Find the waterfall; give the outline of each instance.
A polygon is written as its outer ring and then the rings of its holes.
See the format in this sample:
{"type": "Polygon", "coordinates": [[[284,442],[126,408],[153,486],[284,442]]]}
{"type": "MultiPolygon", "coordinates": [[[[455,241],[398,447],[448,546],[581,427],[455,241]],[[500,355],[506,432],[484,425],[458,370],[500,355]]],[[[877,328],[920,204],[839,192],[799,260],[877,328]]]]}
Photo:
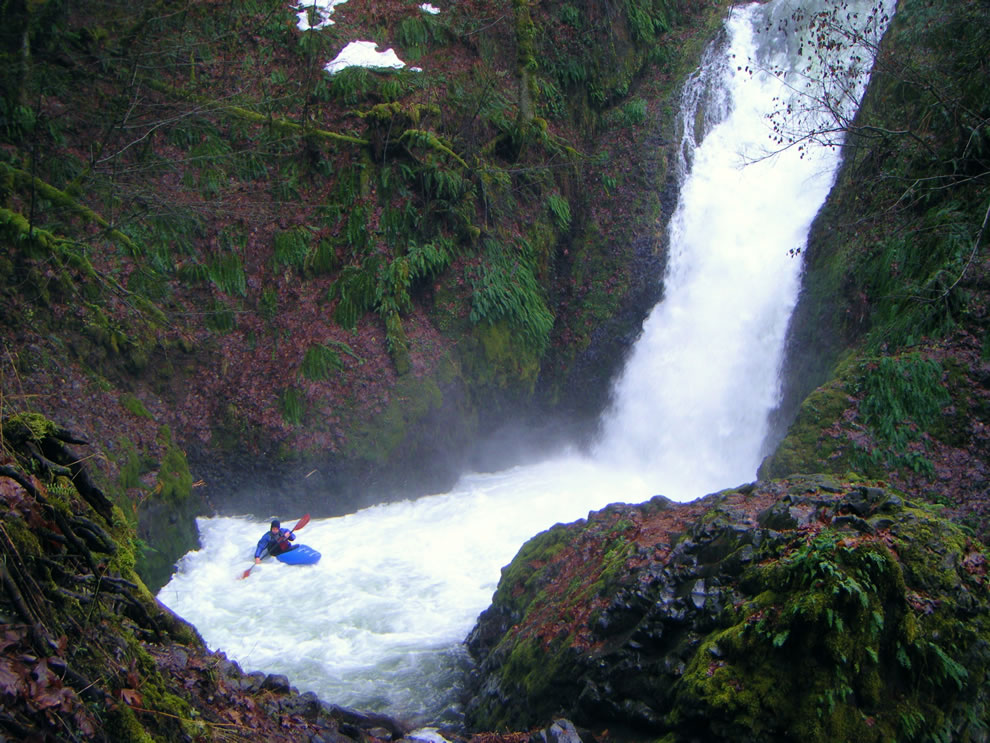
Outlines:
{"type": "MultiPolygon", "coordinates": [[[[640,502],[658,493],[683,501],[754,478],[770,412],[777,402],[784,333],[798,291],[801,265],[789,252],[803,247],[808,227],[830,188],[838,162],[837,151],[808,142],[767,158],[768,150],[791,120],[767,117],[779,105],[803,108],[797,101],[809,92],[808,49],[785,28],[798,11],[797,2],[777,1],[733,8],[725,27],[685,89],[681,121],[680,170],[683,178],[679,203],[672,218],[663,299],[651,313],[617,383],[594,450],[501,472],[466,475],[450,493],[377,506],[344,517],[311,521],[297,536],[325,556],[316,567],[292,567],[268,560],[243,581],[235,579],[251,562],[255,542],[267,530],[267,522],[246,518],[199,518],[201,549],[183,556],[171,581],[158,593],[161,601],[195,625],[211,648],[223,650],[246,669],[286,674],[293,685],[337,704],[385,712],[412,721],[456,723],[459,719],[458,692],[468,662],[461,642],[490,601],[500,573],[526,539],[558,522],[572,521],[615,501],[640,502]]],[[[837,95],[844,102],[832,109],[846,116],[861,94],[866,75],[855,69],[837,95]]],[[[869,4],[849,0],[850,11],[868,15],[869,4]]],[[[287,524],[302,514],[279,514],[287,524]]]]}

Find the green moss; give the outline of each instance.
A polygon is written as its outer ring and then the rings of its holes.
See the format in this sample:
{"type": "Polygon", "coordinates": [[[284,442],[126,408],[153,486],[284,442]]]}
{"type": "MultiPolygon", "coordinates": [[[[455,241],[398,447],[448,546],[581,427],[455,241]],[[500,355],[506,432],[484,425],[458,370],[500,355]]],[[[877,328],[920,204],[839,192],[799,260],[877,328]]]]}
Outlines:
{"type": "Polygon", "coordinates": [[[565,548],[571,537],[566,527],[559,525],[538,534],[526,542],[509,565],[503,568],[497,590],[492,599],[492,605],[504,607],[521,616],[524,615],[530,604],[534,601],[539,590],[538,584],[530,581],[542,578],[540,571],[542,567],[565,548]]]}
{"type": "Polygon", "coordinates": [[[744,581],[753,586],[753,596],[735,611],[730,626],[711,634],[694,655],[677,689],[678,702],[669,720],[672,725],[689,724],[702,709],[708,727],[736,740],[741,737],[771,738],[784,733],[806,741],[856,740],[860,741],[927,740],[960,724],[946,709],[964,693],[977,719],[986,702],[978,691],[990,663],[986,648],[971,652],[990,631],[985,612],[974,622],[949,602],[964,575],[955,567],[930,558],[931,549],[961,556],[966,550],[960,530],[920,509],[910,509],[914,517],[897,520],[897,556],[880,542],[847,542],[841,533],[829,530],[754,567],[744,581]],[[910,602],[915,590],[943,598],[920,614],[910,602]]]}
{"type": "Polygon", "coordinates": [[[125,393],[119,397],[118,401],[122,407],[133,415],[150,420],[153,418],[141,400],[131,393],[125,393]]]}
{"type": "Polygon", "coordinates": [[[154,743],[154,739],[146,731],[131,708],[123,704],[118,704],[106,714],[106,731],[110,739],[124,743],[154,743]]]}
{"type": "Polygon", "coordinates": [[[876,466],[864,460],[850,442],[829,433],[829,429],[844,417],[846,411],[854,408],[855,402],[846,390],[846,384],[840,377],[814,391],[803,402],[785,438],[770,457],[763,462],[757,475],[762,478],[785,477],[795,473],[810,472],[821,472],[839,474],[865,467],[864,475],[874,477],[880,476],[884,473],[876,466]]]}
{"type": "Polygon", "coordinates": [[[121,489],[125,490],[139,487],[141,483],[140,477],[148,471],[148,463],[130,439],[123,438],[118,443],[124,459],[118,463],[118,483],[121,489]]]}
{"type": "Polygon", "coordinates": [[[482,353],[481,364],[471,365],[478,380],[484,383],[504,388],[519,383],[530,389],[535,383],[540,367],[540,359],[515,336],[507,322],[478,325],[476,332],[482,353]]]}
{"type": "Polygon", "coordinates": [[[26,439],[40,442],[46,437],[54,434],[57,426],[46,417],[40,414],[30,412],[17,414],[4,421],[4,435],[10,438],[26,439]]]}
{"type": "Polygon", "coordinates": [[[191,492],[193,480],[184,452],[172,440],[171,432],[168,426],[162,426],[159,430],[159,439],[165,450],[160,463],[157,482],[155,489],[158,496],[166,502],[182,501],[188,498],[191,492]]]}
{"type": "Polygon", "coordinates": [[[437,376],[418,376],[407,374],[400,377],[390,395],[389,402],[381,413],[356,425],[345,446],[347,456],[378,463],[386,462],[406,440],[412,428],[433,410],[438,409],[443,403],[443,394],[438,383],[445,374],[456,374],[448,358],[439,359],[437,376]]]}

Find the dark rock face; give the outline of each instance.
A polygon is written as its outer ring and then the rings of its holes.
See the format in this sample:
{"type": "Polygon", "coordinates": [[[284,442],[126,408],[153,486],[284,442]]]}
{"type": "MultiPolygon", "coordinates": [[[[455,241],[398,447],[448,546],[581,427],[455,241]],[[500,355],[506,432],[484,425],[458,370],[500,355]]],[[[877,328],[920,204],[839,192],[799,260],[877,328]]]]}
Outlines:
{"type": "Polygon", "coordinates": [[[883,488],[803,476],[727,491],[684,505],[657,499],[640,506],[612,506],[576,524],[555,527],[531,540],[505,570],[491,608],[483,614],[466,642],[480,665],[474,695],[467,707],[468,723],[476,729],[523,728],[560,714],[592,729],[620,729],[678,740],[874,740],[981,739],[987,704],[986,680],[990,658],[990,603],[986,600],[986,556],[963,532],[929,510],[883,488]]]}

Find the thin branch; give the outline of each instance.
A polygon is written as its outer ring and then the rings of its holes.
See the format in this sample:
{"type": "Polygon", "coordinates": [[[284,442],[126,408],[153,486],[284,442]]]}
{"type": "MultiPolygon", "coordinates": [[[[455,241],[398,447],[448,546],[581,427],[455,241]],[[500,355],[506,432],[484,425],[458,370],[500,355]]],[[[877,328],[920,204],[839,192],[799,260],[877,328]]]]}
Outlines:
{"type": "Polygon", "coordinates": [[[939,299],[946,297],[960,282],[972,263],[976,256],[985,230],[990,219],[990,203],[988,203],[988,207],[983,221],[974,241],[973,248],[966,264],[956,279],[942,294],[939,299]]]}

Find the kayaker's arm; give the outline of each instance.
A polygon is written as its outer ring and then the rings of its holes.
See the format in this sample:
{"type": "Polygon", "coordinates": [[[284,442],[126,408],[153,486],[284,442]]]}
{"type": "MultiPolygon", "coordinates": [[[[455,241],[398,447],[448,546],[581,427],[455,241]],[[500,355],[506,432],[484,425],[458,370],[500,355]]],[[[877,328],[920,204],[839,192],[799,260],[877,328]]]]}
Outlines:
{"type": "Polygon", "coordinates": [[[256,549],[254,558],[255,564],[260,564],[262,558],[270,547],[271,537],[270,533],[265,533],[258,543],[256,549]]]}

